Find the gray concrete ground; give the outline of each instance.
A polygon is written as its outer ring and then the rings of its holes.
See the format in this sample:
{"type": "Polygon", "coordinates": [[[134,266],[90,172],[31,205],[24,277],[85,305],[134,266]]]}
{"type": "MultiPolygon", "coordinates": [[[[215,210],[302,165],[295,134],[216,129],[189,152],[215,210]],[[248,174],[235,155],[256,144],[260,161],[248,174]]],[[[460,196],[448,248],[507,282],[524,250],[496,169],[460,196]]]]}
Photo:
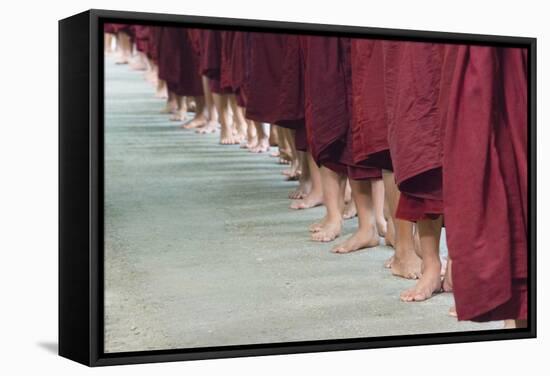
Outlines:
{"type": "MultiPolygon", "coordinates": [[[[501,323],[475,324],[458,322],[446,314],[453,303],[451,294],[441,294],[424,303],[402,303],[398,293],[415,282],[393,277],[383,266],[383,261],[391,255],[390,248],[382,246],[348,255],[334,255],[329,252],[330,245],[310,242],[307,226],[323,216],[323,208],[294,212],[289,211],[287,194],[296,184],[282,180],[280,165],[266,155],[254,155],[236,146],[219,146],[216,135],[200,136],[191,131],[182,130],[165,115],[159,114],[164,101],[153,98],[152,88],[135,72],[108,59],[106,63],[105,106],[105,350],[110,352],[278,342],[476,330],[501,327],[501,323]]],[[[356,219],[345,223],[344,238],[352,233],[356,225],[356,219]]]]}

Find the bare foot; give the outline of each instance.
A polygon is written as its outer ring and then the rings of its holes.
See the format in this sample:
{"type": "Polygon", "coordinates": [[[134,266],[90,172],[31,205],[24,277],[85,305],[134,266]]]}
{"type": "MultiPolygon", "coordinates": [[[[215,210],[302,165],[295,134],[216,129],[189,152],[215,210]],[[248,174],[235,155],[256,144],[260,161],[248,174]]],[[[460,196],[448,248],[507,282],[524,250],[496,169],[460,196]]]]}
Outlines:
{"type": "Polygon", "coordinates": [[[240,132],[238,132],[234,135],[235,143],[240,145],[240,147],[242,147],[241,143],[246,142],[246,133],[240,132]]]}
{"type": "Polygon", "coordinates": [[[299,180],[301,171],[297,171],[297,173],[293,175],[288,175],[285,180],[288,181],[295,181],[299,180]]]}
{"type": "Polygon", "coordinates": [[[401,252],[406,256],[402,257],[398,257],[394,255],[390,265],[391,271],[393,275],[401,277],[408,279],[418,279],[422,277],[421,268],[422,261],[413,250],[409,252],[401,252]]]}
{"type": "Polygon", "coordinates": [[[390,218],[387,222],[387,229],[385,237],[385,243],[387,246],[394,247],[395,245],[395,228],[390,218]]]}
{"type": "Polygon", "coordinates": [[[240,148],[246,149],[250,149],[249,150],[253,148],[258,144],[258,140],[257,137],[248,137],[247,140],[240,145],[240,148]]]}
{"type": "Polygon", "coordinates": [[[127,64],[130,62],[125,54],[119,53],[116,58],[115,63],[116,64],[120,65],[127,64]]]}
{"type": "Polygon", "coordinates": [[[290,162],[293,158],[291,154],[287,149],[279,147],[279,163],[284,164],[286,164],[290,162]]]}
{"type": "Polygon", "coordinates": [[[168,98],[168,94],[167,89],[159,89],[161,90],[157,90],[154,96],[156,98],[164,99],[168,98]]]}
{"type": "Polygon", "coordinates": [[[155,87],[157,84],[157,78],[155,74],[152,70],[145,72],[144,77],[146,80],[148,82],[154,85],[155,87]]]}
{"type": "Polygon", "coordinates": [[[387,268],[391,268],[392,264],[395,259],[395,255],[392,255],[391,257],[387,259],[384,263],[384,267],[387,268]]]}
{"type": "Polygon", "coordinates": [[[181,127],[182,127],[186,129],[193,129],[202,127],[206,125],[207,121],[206,117],[204,116],[196,116],[195,118],[188,122],[181,125],[181,127]]]}
{"type": "Polygon", "coordinates": [[[451,306],[449,309],[448,314],[449,316],[453,317],[457,317],[456,307],[455,306],[451,306]]]}
{"type": "Polygon", "coordinates": [[[386,237],[387,231],[388,229],[387,222],[383,216],[381,218],[377,218],[376,221],[376,226],[378,233],[380,237],[386,237]]]}
{"type": "Polygon", "coordinates": [[[346,182],[344,193],[344,202],[347,203],[351,201],[352,199],[351,191],[351,187],[348,179],[346,182]]]}
{"type": "Polygon", "coordinates": [[[289,191],[288,197],[289,199],[296,200],[302,199],[306,194],[307,193],[303,191],[302,187],[299,186],[298,188],[290,192],[289,191]]]}
{"type": "Polygon", "coordinates": [[[305,198],[298,200],[293,201],[290,206],[291,209],[298,210],[308,209],[322,205],[323,203],[322,193],[315,191],[311,191],[305,198]]]}
{"type": "Polygon", "coordinates": [[[355,203],[353,200],[351,200],[345,204],[345,206],[342,217],[346,220],[351,219],[357,216],[357,211],[355,203]]]}
{"type": "Polygon", "coordinates": [[[378,246],[379,242],[379,237],[376,231],[373,226],[373,228],[366,230],[359,229],[350,237],[342,243],[333,248],[331,252],[335,253],[342,254],[353,252],[361,249],[378,246]]]}
{"type": "Polygon", "coordinates": [[[435,260],[429,263],[426,263],[421,277],[413,288],[407,290],[401,293],[400,297],[403,302],[417,302],[426,300],[432,297],[433,294],[441,291],[441,283],[440,270],[441,268],[439,260],[435,260]]]}
{"type": "Polygon", "coordinates": [[[270,147],[269,144],[269,139],[267,138],[263,138],[265,139],[260,139],[255,147],[254,147],[249,150],[254,153],[263,153],[269,151],[270,147]]]}
{"type": "Polygon", "coordinates": [[[146,70],[146,66],[142,59],[138,57],[134,57],[136,58],[132,58],[129,62],[129,66],[134,70],[140,71],[144,71],[146,70]]]}
{"type": "Polygon", "coordinates": [[[273,157],[278,158],[280,156],[280,152],[278,151],[279,150],[275,151],[269,154],[270,157],[273,157]]]}
{"type": "Polygon", "coordinates": [[[197,104],[195,100],[190,100],[188,103],[188,111],[191,112],[196,113],[197,109],[197,104]]]}
{"type": "Polygon", "coordinates": [[[161,114],[173,114],[177,112],[177,108],[176,107],[173,103],[167,102],[165,106],[158,112],[161,114]]]}
{"type": "Polygon", "coordinates": [[[220,136],[220,144],[225,145],[233,145],[237,143],[235,139],[231,129],[227,129],[226,127],[222,127],[221,129],[220,136]]]}
{"type": "Polygon", "coordinates": [[[219,127],[219,123],[213,121],[209,121],[202,127],[197,129],[196,132],[197,133],[202,134],[215,133],[219,127]]]}
{"type": "Polygon", "coordinates": [[[311,234],[311,238],[313,241],[324,242],[328,242],[332,241],[341,235],[342,225],[342,219],[334,220],[329,220],[327,219],[322,227],[318,231],[311,234]]]}
{"type": "Polygon", "coordinates": [[[289,198],[294,200],[301,199],[305,198],[311,191],[311,181],[308,180],[303,182],[301,181],[300,180],[300,184],[296,190],[290,192],[288,196],[289,198]]]}
{"type": "Polygon", "coordinates": [[[293,160],[289,168],[283,171],[282,172],[283,175],[287,176],[288,181],[289,180],[295,180],[299,179],[301,173],[300,169],[300,165],[297,160],[293,160]]]}
{"type": "Polygon", "coordinates": [[[414,236],[414,241],[415,251],[420,258],[422,253],[421,248],[422,250],[419,234],[418,229],[416,225],[414,227],[414,233],[413,238],[414,236]]]}
{"type": "Polygon", "coordinates": [[[453,290],[452,275],[452,260],[448,259],[446,263],[446,270],[444,275],[442,284],[442,288],[444,292],[452,292],[453,290]]]}
{"type": "Polygon", "coordinates": [[[320,231],[321,229],[325,224],[328,220],[328,219],[326,216],[321,219],[321,220],[310,225],[308,229],[309,229],[309,231],[313,233],[316,232],[320,231]]]}
{"type": "Polygon", "coordinates": [[[180,121],[185,122],[187,119],[187,114],[184,112],[177,111],[170,117],[170,121],[180,121]]]}

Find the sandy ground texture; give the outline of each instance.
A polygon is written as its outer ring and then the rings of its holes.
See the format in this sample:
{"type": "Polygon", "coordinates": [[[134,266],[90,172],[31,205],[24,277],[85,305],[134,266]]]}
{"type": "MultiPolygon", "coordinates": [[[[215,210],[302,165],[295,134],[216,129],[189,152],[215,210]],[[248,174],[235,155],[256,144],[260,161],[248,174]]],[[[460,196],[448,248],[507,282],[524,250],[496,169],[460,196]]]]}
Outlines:
{"type": "MultiPolygon", "coordinates": [[[[164,101],[153,98],[153,90],[140,74],[107,58],[105,72],[105,351],[112,352],[296,341],[479,330],[502,327],[500,322],[483,324],[459,323],[446,313],[453,302],[451,294],[441,294],[424,303],[404,303],[399,300],[399,292],[413,285],[413,281],[392,277],[382,264],[391,254],[390,248],[383,246],[347,255],[336,255],[329,252],[331,245],[309,241],[308,225],[322,217],[324,208],[291,213],[287,194],[297,184],[283,181],[281,173],[282,167],[266,155],[254,155],[236,146],[218,146],[218,135],[203,136],[180,128],[159,112],[164,101]]],[[[352,233],[357,224],[356,219],[345,222],[344,237],[352,233]]]]}

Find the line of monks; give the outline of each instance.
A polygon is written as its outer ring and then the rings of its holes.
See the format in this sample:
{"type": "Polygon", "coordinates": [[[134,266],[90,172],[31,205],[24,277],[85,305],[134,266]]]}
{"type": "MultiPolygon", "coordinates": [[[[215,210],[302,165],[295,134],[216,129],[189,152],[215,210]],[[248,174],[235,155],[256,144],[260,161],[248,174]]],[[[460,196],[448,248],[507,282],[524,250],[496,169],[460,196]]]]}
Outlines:
{"type": "Polygon", "coordinates": [[[404,302],[425,301],[437,292],[452,291],[456,306],[449,311],[460,320],[485,321],[505,320],[505,327],[525,327],[527,323],[528,194],[527,159],[528,116],[527,103],[527,49],[515,48],[266,33],[115,24],[105,24],[105,49],[110,54],[113,37],[117,42],[117,62],[141,70],[156,87],[156,95],[167,98],[166,112],[176,121],[183,121],[182,127],[204,133],[220,131],[220,144],[239,144],[253,152],[268,152],[270,145],[279,145],[279,162],[289,163],[288,178],[300,180],[297,190],[290,193],[291,209],[301,210],[324,204],[326,216],[309,227],[312,241],[331,242],[340,237],[343,219],[358,216],[357,232],[331,250],[336,253],[346,253],[378,245],[381,237],[396,251],[385,265],[394,275],[417,280],[416,285],[399,295],[404,302]],[[440,233],[445,225],[449,259],[442,263],[439,253],[440,233]]]}

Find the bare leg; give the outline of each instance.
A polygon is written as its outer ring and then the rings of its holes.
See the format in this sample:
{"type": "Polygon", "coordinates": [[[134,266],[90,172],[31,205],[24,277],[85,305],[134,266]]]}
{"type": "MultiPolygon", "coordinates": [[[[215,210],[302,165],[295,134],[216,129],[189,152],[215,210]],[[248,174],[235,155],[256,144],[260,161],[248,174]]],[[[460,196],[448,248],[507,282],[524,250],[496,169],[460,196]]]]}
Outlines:
{"type": "Polygon", "coordinates": [[[279,157],[281,154],[281,149],[285,146],[281,145],[279,131],[280,128],[278,126],[274,125],[271,129],[269,143],[270,141],[270,146],[278,146],[278,150],[273,151],[270,155],[272,157],[279,157]]]}
{"type": "Polygon", "coordinates": [[[443,291],[448,292],[452,292],[453,288],[452,277],[452,259],[448,258],[446,266],[446,268],[443,280],[442,287],[443,291]]]}
{"type": "Polygon", "coordinates": [[[280,139],[281,142],[281,137],[287,151],[286,153],[290,161],[290,166],[288,170],[283,171],[284,175],[288,176],[289,180],[294,180],[298,179],[301,172],[301,161],[298,157],[297,152],[295,145],[294,138],[294,134],[292,130],[280,127],[278,127],[279,131],[280,139]]]}
{"type": "Polygon", "coordinates": [[[172,112],[172,116],[170,117],[170,121],[185,121],[187,116],[187,106],[186,102],[185,97],[177,95],[175,95],[176,109],[172,112]]]}
{"type": "Polygon", "coordinates": [[[352,219],[357,216],[357,207],[355,201],[352,199],[345,203],[345,207],[343,213],[343,219],[345,220],[352,219]]]}
{"type": "Polygon", "coordinates": [[[129,62],[130,67],[135,70],[141,71],[145,71],[147,67],[145,63],[145,55],[141,52],[138,51],[134,56],[129,62]]]}
{"type": "Polygon", "coordinates": [[[219,115],[219,120],[221,124],[220,144],[225,145],[231,145],[236,143],[233,137],[232,126],[231,122],[229,118],[228,109],[228,96],[224,94],[220,94],[212,93],[215,106],[217,111],[219,115]]]}
{"type": "Polygon", "coordinates": [[[270,146],[269,143],[269,124],[266,123],[254,122],[254,125],[256,129],[257,139],[257,144],[250,149],[251,152],[258,153],[263,153],[269,151],[270,146]]]}
{"type": "Polygon", "coordinates": [[[372,189],[372,194],[374,210],[374,214],[376,223],[376,226],[379,236],[385,237],[387,232],[387,222],[384,216],[384,204],[385,200],[384,183],[382,179],[371,179],[372,189]]]}
{"type": "Polygon", "coordinates": [[[302,209],[306,209],[318,206],[323,204],[323,186],[319,169],[310,152],[306,152],[306,158],[310,176],[311,184],[311,189],[308,195],[302,199],[296,200],[291,203],[290,208],[298,210],[302,209]]]}
{"type": "Polygon", "coordinates": [[[195,118],[188,123],[187,123],[182,126],[186,129],[193,129],[205,127],[211,118],[213,117],[217,120],[217,113],[212,115],[212,108],[213,106],[211,94],[210,92],[207,78],[203,76],[202,81],[204,96],[195,98],[196,106],[196,114],[195,118]]]}
{"type": "Polygon", "coordinates": [[[352,196],[352,192],[351,185],[349,179],[347,179],[346,182],[344,194],[344,202],[347,203],[353,201],[352,196]]]}
{"type": "MultiPolygon", "coordinates": [[[[442,290],[445,292],[452,292],[453,288],[452,279],[452,261],[449,257],[446,263],[444,276],[443,279],[442,286],[442,290]]],[[[448,312],[450,316],[455,317],[457,317],[456,307],[454,305],[450,307],[448,312]]]]}
{"type": "Polygon", "coordinates": [[[235,138],[236,143],[240,143],[247,139],[247,122],[245,117],[243,108],[239,107],[237,104],[236,96],[232,93],[229,97],[229,102],[231,107],[233,111],[235,128],[236,133],[235,138]]]}
{"type": "Polygon", "coordinates": [[[288,129],[276,126],[277,132],[278,130],[277,140],[279,148],[279,164],[290,164],[293,157],[292,149],[289,143],[289,136],[288,129]]]}
{"type": "Polygon", "coordinates": [[[420,238],[423,267],[423,272],[421,277],[414,287],[401,293],[401,300],[408,302],[417,301],[423,301],[428,299],[435,293],[441,291],[441,263],[439,255],[439,247],[442,223],[441,216],[434,220],[429,219],[418,221],[418,229],[420,238]]]}
{"type": "Polygon", "coordinates": [[[301,151],[297,151],[297,155],[300,160],[301,172],[299,180],[299,185],[297,189],[289,193],[289,199],[302,199],[308,195],[311,191],[312,185],[309,164],[307,160],[307,153],[301,151]]]}
{"type": "Polygon", "coordinates": [[[168,97],[168,91],[166,83],[164,80],[158,79],[157,82],[157,84],[155,96],[156,98],[167,99],[168,97]]]}
{"type": "Polygon", "coordinates": [[[207,123],[207,110],[205,106],[205,101],[203,96],[198,96],[200,97],[195,97],[195,117],[190,121],[180,126],[186,129],[191,129],[203,126],[207,123]]]}
{"type": "Polygon", "coordinates": [[[278,146],[280,145],[279,141],[279,134],[277,130],[278,126],[274,125],[273,125],[270,133],[269,134],[269,146],[278,146]]]}
{"type": "Polygon", "coordinates": [[[386,262],[386,267],[391,268],[392,274],[406,278],[413,279],[419,278],[421,274],[421,260],[418,256],[415,248],[414,231],[414,224],[411,222],[395,218],[395,214],[400,195],[395,182],[393,172],[384,170],[383,177],[385,192],[395,232],[395,238],[394,243],[395,253],[393,257],[386,262]]]}
{"type": "Polygon", "coordinates": [[[390,215],[390,211],[388,201],[388,195],[384,194],[385,198],[384,199],[384,217],[386,218],[387,224],[387,229],[385,238],[385,242],[387,246],[394,247],[395,245],[395,227],[394,225],[392,216],[390,215]]]}
{"type": "Polygon", "coordinates": [[[154,73],[154,65],[151,59],[145,54],[144,55],[144,62],[146,69],[145,67],[144,77],[147,82],[156,84],[155,78],[153,77],[154,73]]]}
{"type": "Polygon", "coordinates": [[[197,108],[196,97],[192,96],[187,96],[186,99],[186,103],[188,111],[189,112],[197,112],[197,108]]]}
{"type": "Polygon", "coordinates": [[[123,32],[119,32],[117,35],[117,44],[120,46],[119,51],[120,53],[117,59],[116,64],[128,64],[129,60],[131,56],[132,50],[131,40],[129,35],[123,32]]]}
{"type": "Polygon", "coordinates": [[[169,91],[168,93],[168,97],[164,108],[160,110],[160,113],[165,114],[172,114],[178,111],[178,96],[174,94],[175,93],[169,91]]]}
{"type": "Polygon", "coordinates": [[[351,219],[357,216],[357,210],[355,201],[352,198],[352,191],[349,178],[348,180],[347,178],[346,181],[344,193],[344,201],[345,205],[343,213],[343,219],[348,220],[346,219],[351,219]]]}
{"type": "Polygon", "coordinates": [[[323,199],[326,209],[326,214],[322,221],[318,231],[312,233],[311,237],[313,241],[328,242],[334,240],[341,234],[342,226],[342,214],[344,207],[343,191],[345,186],[345,178],[341,175],[321,165],[320,172],[323,189],[323,199]]]}
{"type": "Polygon", "coordinates": [[[114,34],[110,33],[104,33],[104,52],[106,55],[110,55],[113,52],[112,45],[114,37],[114,34]]]}
{"type": "Polygon", "coordinates": [[[219,115],[215,105],[212,93],[209,84],[207,76],[202,76],[202,81],[206,108],[208,120],[202,127],[197,126],[196,132],[201,134],[210,133],[214,133],[218,129],[220,125],[218,121],[219,115]]]}
{"type": "MultiPolygon", "coordinates": [[[[251,149],[256,146],[258,142],[257,137],[256,128],[253,121],[249,120],[246,120],[246,142],[243,142],[240,147],[244,149],[251,149]]],[[[244,109],[242,109],[242,110],[244,114],[244,109]]]]}
{"type": "Polygon", "coordinates": [[[376,247],[379,243],[379,237],[376,225],[373,202],[372,180],[366,180],[361,181],[350,179],[352,198],[356,205],[357,209],[359,226],[356,232],[345,241],[332,249],[332,253],[347,253],[370,247],[376,247]]]}

